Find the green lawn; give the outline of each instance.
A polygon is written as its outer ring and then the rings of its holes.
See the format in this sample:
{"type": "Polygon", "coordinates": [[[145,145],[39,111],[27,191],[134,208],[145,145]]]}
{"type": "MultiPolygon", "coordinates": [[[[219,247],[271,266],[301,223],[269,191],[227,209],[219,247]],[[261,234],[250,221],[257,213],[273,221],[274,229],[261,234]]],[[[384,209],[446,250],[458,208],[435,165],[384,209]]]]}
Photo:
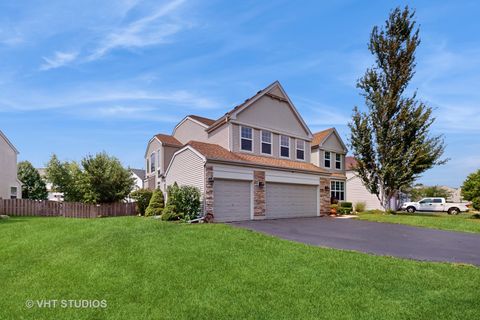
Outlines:
{"type": "Polygon", "coordinates": [[[442,213],[443,214],[425,213],[414,213],[416,214],[400,213],[395,215],[385,214],[363,213],[359,213],[359,220],[364,220],[380,222],[404,224],[408,225],[445,230],[480,233],[480,219],[473,219],[471,214],[462,214],[455,216],[442,213]]]}
{"type": "Polygon", "coordinates": [[[0,221],[0,319],[265,319],[480,319],[480,268],[464,265],[419,262],[315,247],[287,241],[226,225],[193,225],[166,223],[157,220],[134,217],[95,219],[35,218],[16,218],[0,221]],[[105,299],[108,305],[106,309],[43,308],[25,308],[26,299],[105,299]]]}

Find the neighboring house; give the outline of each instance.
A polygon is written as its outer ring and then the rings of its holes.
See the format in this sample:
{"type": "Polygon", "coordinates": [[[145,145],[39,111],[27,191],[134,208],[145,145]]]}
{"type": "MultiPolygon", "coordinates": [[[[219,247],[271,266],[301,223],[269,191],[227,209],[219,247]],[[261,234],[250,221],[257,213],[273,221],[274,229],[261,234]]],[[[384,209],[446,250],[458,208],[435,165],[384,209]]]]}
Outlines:
{"type": "Polygon", "coordinates": [[[462,195],[461,194],[461,188],[454,188],[447,186],[440,186],[440,188],[441,188],[448,191],[451,195],[445,200],[452,202],[465,202],[462,195]]]}
{"type": "Polygon", "coordinates": [[[53,184],[46,179],[46,168],[37,168],[37,170],[42,178],[45,182],[46,184],[46,188],[48,193],[47,200],[60,202],[64,201],[64,194],[61,192],[57,192],[53,190],[53,184]]]}
{"type": "Polygon", "coordinates": [[[0,129],[0,199],[12,199],[21,198],[21,187],[22,185],[17,176],[17,157],[18,153],[19,153],[15,147],[8,139],[0,129]]]}
{"type": "Polygon", "coordinates": [[[145,171],[146,170],[140,169],[130,169],[131,175],[135,180],[134,191],[145,188],[144,187],[145,171]]]}
{"type": "Polygon", "coordinates": [[[164,192],[168,186],[176,182],[180,185],[189,185],[197,187],[202,193],[204,214],[212,214],[216,221],[226,221],[317,216],[321,213],[329,213],[331,196],[345,197],[345,188],[344,157],[346,150],[336,130],[332,129],[334,133],[321,139],[312,133],[278,81],[270,85],[228,112],[217,120],[191,115],[186,117],[174,128],[172,135],[160,134],[153,136],[148,143],[145,154],[146,174],[145,184],[147,188],[159,188],[164,192]],[[330,167],[325,167],[325,162],[319,163],[319,157],[312,156],[312,152],[324,156],[326,150],[340,155],[340,169],[336,168],[334,154],[330,167]],[[343,184],[343,188],[337,182],[343,184]]]}
{"type": "MultiPolygon", "coordinates": [[[[369,192],[363,183],[361,179],[354,170],[356,163],[355,157],[347,156],[345,160],[347,182],[346,180],[346,187],[348,191],[346,199],[348,202],[352,202],[354,206],[359,202],[364,202],[366,206],[366,210],[384,210],[384,209],[376,195],[369,192]]],[[[398,207],[404,202],[409,200],[404,193],[400,193],[400,197],[398,201],[397,200],[398,197],[394,197],[391,201],[391,207],[393,208],[398,207]]]]}

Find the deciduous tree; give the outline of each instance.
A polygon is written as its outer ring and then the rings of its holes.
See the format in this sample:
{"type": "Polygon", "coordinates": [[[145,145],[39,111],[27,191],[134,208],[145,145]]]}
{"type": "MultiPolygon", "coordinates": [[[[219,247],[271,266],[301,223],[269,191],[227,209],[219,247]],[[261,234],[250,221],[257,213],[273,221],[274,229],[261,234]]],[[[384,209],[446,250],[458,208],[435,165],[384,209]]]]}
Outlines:
{"type": "Polygon", "coordinates": [[[23,161],[18,164],[18,178],[22,183],[22,198],[26,199],[43,200],[47,200],[48,194],[45,181],[42,178],[37,170],[33,166],[29,161],[23,161]]]}

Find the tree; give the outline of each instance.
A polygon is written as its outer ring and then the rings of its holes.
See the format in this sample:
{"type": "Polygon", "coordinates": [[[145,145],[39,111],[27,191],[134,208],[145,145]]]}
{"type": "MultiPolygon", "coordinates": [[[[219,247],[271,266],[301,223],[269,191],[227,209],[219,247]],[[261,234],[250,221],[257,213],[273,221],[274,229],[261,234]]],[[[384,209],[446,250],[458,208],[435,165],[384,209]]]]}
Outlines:
{"type": "Polygon", "coordinates": [[[444,163],[448,160],[441,160],[444,150],[443,136],[430,136],[429,129],[434,121],[431,108],[416,99],[416,92],[409,96],[405,96],[405,91],[414,74],[415,62],[415,51],[420,43],[419,30],[415,28],[414,12],[407,7],[403,10],[397,8],[391,12],[384,28],[374,27],[370,36],[369,50],[375,58],[376,66],[368,69],[365,74],[357,83],[357,87],[362,90],[368,112],[362,112],[355,106],[352,121],[349,125],[351,132],[350,142],[353,153],[357,161],[356,171],[369,191],[377,196],[385,209],[390,209],[391,200],[400,190],[409,186],[424,172],[436,165],[444,163]]]}
{"type": "Polygon", "coordinates": [[[145,189],[140,189],[131,193],[131,198],[135,200],[136,201],[138,210],[141,215],[145,215],[145,212],[149,204],[152,197],[153,192],[151,190],[145,189]]]}
{"type": "Polygon", "coordinates": [[[439,186],[427,186],[420,185],[413,187],[409,190],[404,190],[404,192],[408,193],[412,201],[417,201],[423,198],[432,197],[442,197],[446,199],[451,197],[452,193],[446,189],[443,188],[439,186]]]}
{"type": "Polygon", "coordinates": [[[104,152],[93,156],[89,155],[82,160],[80,165],[74,161],[70,162],[61,162],[54,154],[49,162],[46,170],[47,178],[53,185],[55,191],[64,193],[65,201],[77,201],[89,203],[109,203],[124,200],[133,189],[134,181],[128,169],[124,168],[117,158],[109,156],[104,152]]]}
{"type": "Polygon", "coordinates": [[[48,198],[48,194],[45,181],[41,177],[39,173],[33,166],[29,161],[23,161],[18,164],[18,178],[22,183],[22,197],[26,199],[42,200],[46,200],[48,198]]]}
{"type": "Polygon", "coordinates": [[[472,201],[472,205],[476,210],[480,210],[480,170],[477,171],[469,175],[462,185],[461,190],[462,195],[465,200],[472,201]]]}
{"type": "Polygon", "coordinates": [[[145,216],[157,216],[162,214],[165,205],[164,200],[163,192],[159,189],[156,189],[153,194],[151,198],[150,202],[145,212],[145,216]]]}

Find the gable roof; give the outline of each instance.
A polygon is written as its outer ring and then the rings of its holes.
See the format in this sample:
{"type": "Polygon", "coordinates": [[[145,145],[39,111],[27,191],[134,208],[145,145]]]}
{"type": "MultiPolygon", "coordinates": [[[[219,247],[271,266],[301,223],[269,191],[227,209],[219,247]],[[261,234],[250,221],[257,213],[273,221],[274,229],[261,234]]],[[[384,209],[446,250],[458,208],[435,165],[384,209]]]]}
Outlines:
{"type": "Polygon", "coordinates": [[[136,175],[142,180],[146,179],[145,178],[145,170],[141,169],[136,169],[130,168],[130,171],[136,175]]]}
{"type": "Polygon", "coordinates": [[[309,128],[290,99],[286,93],[278,80],[277,80],[265,88],[259,91],[254,95],[252,97],[248,98],[242,103],[236,106],[214,122],[207,130],[208,133],[224,123],[235,117],[237,113],[241,112],[263,96],[267,96],[271,98],[279,100],[287,103],[290,107],[301,124],[309,136],[313,136],[309,128]]]}
{"type": "Polygon", "coordinates": [[[276,158],[242,153],[232,152],[218,145],[196,141],[189,141],[186,145],[192,147],[205,157],[208,160],[215,161],[230,162],[247,165],[262,166],[276,168],[311,172],[316,173],[330,174],[327,170],[321,168],[311,163],[276,158]]]}
{"type": "Polygon", "coordinates": [[[196,115],[189,115],[186,117],[188,117],[195,120],[200,122],[208,126],[210,126],[216,121],[214,120],[209,118],[203,117],[196,115]]]}
{"type": "Polygon", "coordinates": [[[345,151],[347,151],[347,148],[344,143],[336,129],[333,127],[313,134],[312,147],[313,148],[315,148],[323,145],[323,143],[327,140],[330,135],[335,134],[338,140],[345,151]]]}
{"type": "Polygon", "coordinates": [[[10,141],[2,131],[0,129],[0,137],[2,137],[6,142],[14,151],[17,154],[19,154],[19,152],[16,148],[10,141]]]}
{"type": "Polygon", "coordinates": [[[174,137],[170,135],[162,134],[157,134],[153,137],[159,140],[163,145],[170,146],[176,146],[181,147],[182,145],[183,144],[174,137]]]}

